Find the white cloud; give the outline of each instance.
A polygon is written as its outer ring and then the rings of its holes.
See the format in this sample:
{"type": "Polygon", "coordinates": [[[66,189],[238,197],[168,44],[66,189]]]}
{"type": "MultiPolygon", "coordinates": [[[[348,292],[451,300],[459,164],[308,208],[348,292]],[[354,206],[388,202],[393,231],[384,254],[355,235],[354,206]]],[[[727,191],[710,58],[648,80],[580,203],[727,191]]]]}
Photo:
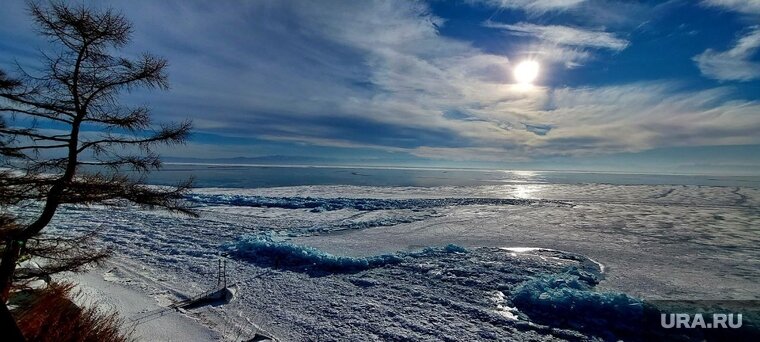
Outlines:
{"type": "Polygon", "coordinates": [[[760,137],[754,137],[751,131],[760,129],[760,123],[755,114],[760,108],[760,104],[746,101],[725,101],[731,90],[727,88],[717,88],[699,91],[678,91],[679,82],[650,82],[592,88],[560,88],[551,92],[548,103],[551,110],[534,113],[536,117],[553,124],[554,129],[535,146],[550,151],[570,154],[608,152],[636,151],[665,146],[685,146],[747,144],[760,143],[760,137]]]}
{"type": "Polygon", "coordinates": [[[564,10],[576,7],[587,1],[585,0],[471,0],[474,2],[481,2],[493,7],[515,9],[522,9],[530,13],[543,13],[553,11],[564,10]]]}
{"type": "Polygon", "coordinates": [[[556,25],[539,25],[522,22],[515,24],[505,24],[488,21],[483,24],[491,28],[503,29],[514,35],[532,36],[544,41],[560,45],[595,48],[602,48],[616,51],[620,51],[628,47],[629,41],[617,37],[613,34],[608,32],[556,25]]]}
{"type": "Polygon", "coordinates": [[[626,48],[630,43],[626,40],[618,37],[614,34],[609,32],[557,25],[539,25],[522,22],[514,24],[499,23],[488,20],[482,24],[486,27],[503,30],[511,35],[534,37],[534,41],[518,49],[521,53],[540,60],[544,62],[559,63],[570,69],[582,66],[584,62],[594,57],[593,50],[605,49],[617,52],[626,48]]]}
{"type": "Polygon", "coordinates": [[[760,63],[756,62],[750,60],[760,47],[760,27],[755,26],[749,33],[740,38],[732,48],[726,51],[721,52],[709,49],[698,55],[693,58],[703,75],[717,80],[726,81],[732,80],[741,81],[747,81],[760,78],[760,63]]]}
{"type": "MultiPolygon", "coordinates": [[[[512,99],[494,102],[483,110],[479,115],[516,123],[535,123],[553,128],[545,135],[539,135],[516,129],[485,134],[478,141],[481,148],[501,146],[505,158],[552,155],[588,155],[618,152],[633,152],[659,147],[746,144],[760,144],[760,138],[753,133],[760,130],[760,122],[755,114],[760,110],[760,103],[748,101],[726,101],[732,91],[728,88],[717,88],[698,91],[682,91],[679,82],[646,82],[613,86],[545,89],[537,94],[536,102],[512,99]]],[[[445,156],[454,152],[450,149],[431,149],[425,149],[427,155],[440,150],[445,156]]]]}
{"type": "Polygon", "coordinates": [[[760,14],[760,0],[703,0],[702,3],[704,5],[714,7],[720,7],[729,10],[747,14],[760,14]]]}

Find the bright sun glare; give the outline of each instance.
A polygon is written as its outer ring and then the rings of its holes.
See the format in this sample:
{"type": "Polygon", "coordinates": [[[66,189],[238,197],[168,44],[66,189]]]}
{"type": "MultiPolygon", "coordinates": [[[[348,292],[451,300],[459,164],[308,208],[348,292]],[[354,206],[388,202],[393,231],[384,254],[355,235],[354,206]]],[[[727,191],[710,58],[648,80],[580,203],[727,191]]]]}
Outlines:
{"type": "Polygon", "coordinates": [[[537,61],[527,60],[529,61],[524,61],[518,64],[513,70],[516,81],[520,84],[530,85],[537,78],[539,70],[539,65],[537,61]]]}

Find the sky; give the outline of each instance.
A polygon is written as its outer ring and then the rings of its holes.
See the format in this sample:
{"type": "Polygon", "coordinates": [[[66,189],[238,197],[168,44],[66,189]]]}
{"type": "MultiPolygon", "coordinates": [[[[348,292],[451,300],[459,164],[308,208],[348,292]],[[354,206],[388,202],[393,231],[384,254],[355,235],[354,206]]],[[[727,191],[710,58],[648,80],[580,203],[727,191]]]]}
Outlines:
{"type": "MultiPolygon", "coordinates": [[[[170,160],[276,156],[313,163],[357,165],[386,165],[608,171],[743,174],[760,174],[760,0],[628,1],[598,0],[324,1],[133,1],[84,1],[88,6],[117,9],[134,23],[133,42],[120,53],[131,57],[145,51],[168,58],[171,88],[168,92],[135,91],[123,97],[124,103],[149,104],[158,123],[193,119],[195,130],[189,144],[160,151],[170,160]],[[517,84],[512,71],[526,59],[539,63],[539,75],[531,85],[517,84]]],[[[7,0],[0,12],[0,68],[12,71],[14,62],[33,70],[41,51],[52,47],[36,34],[22,0],[7,0]]]]}

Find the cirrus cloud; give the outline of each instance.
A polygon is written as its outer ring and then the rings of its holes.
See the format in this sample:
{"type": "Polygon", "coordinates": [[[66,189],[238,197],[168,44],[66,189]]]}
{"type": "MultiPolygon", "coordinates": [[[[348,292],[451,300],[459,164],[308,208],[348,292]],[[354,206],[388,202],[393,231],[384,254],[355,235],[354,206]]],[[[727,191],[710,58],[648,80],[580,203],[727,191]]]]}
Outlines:
{"type": "Polygon", "coordinates": [[[570,26],[552,25],[539,25],[522,22],[514,24],[509,24],[499,23],[488,20],[483,25],[490,28],[502,29],[513,35],[534,37],[544,41],[560,45],[607,49],[616,51],[620,51],[626,48],[630,44],[627,40],[617,37],[612,33],[602,31],[585,29],[570,26]]]}
{"type": "Polygon", "coordinates": [[[703,0],[702,4],[706,6],[717,7],[729,10],[747,14],[760,14],[760,0],[703,0]]]}
{"type": "Polygon", "coordinates": [[[483,3],[491,7],[511,9],[521,9],[531,13],[538,14],[547,12],[564,10],[576,7],[587,1],[588,0],[471,0],[474,2],[479,3],[483,3]]]}
{"type": "Polygon", "coordinates": [[[760,49],[760,26],[754,26],[751,31],[737,40],[734,46],[730,49],[722,52],[709,49],[698,55],[693,58],[703,75],[710,78],[722,81],[748,81],[756,79],[760,79],[760,63],[751,60],[752,56],[760,49]]]}

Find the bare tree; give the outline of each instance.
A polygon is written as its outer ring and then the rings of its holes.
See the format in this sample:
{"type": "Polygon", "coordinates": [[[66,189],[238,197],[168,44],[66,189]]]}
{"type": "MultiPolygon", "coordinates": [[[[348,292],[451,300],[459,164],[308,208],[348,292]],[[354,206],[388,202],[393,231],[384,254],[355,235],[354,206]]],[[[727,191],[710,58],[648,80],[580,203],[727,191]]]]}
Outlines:
{"type": "Polygon", "coordinates": [[[189,180],[174,187],[153,187],[143,184],[146,173],[160,168],[160,160],[153,148],[159,144],[176,144],[185,142],[191,127],[190,121],[174,124],[155,124],[151,122],[148,107],[128,107],[119,103],[119,93],[141,87],[167,90],[166,60],[146,53],[136,58],[121,57],[113,55],[129,42],[132,31],[130,22],[120,14],[111,10],[98,11],[82,6],[71,6],[58,1],[44,5],[29,3],[29,10],[41,34],[51,42],[53,49],[42,53],[42,65],[34,74],[19,66],[17,75],[12,78],[0,70],[0,207],[0,237],[5,242],[0,267],[0,300],[6,301],[13,281],[43,276],[55,272],[75,269],[86,263],[99,260],[105,255],[88,247],[89,236],[68,238],[50,238],[41,234],[62,204],[97,204],[113,205],[124,201],[193,215],[183,204],[183,195],[190,185],[189,180]],[[46,269],[14,273],[21,254],[51,259],[46,269]],[[40,204],[30,217],[19,217],[12,208],[29,202],[40,204]]]}

